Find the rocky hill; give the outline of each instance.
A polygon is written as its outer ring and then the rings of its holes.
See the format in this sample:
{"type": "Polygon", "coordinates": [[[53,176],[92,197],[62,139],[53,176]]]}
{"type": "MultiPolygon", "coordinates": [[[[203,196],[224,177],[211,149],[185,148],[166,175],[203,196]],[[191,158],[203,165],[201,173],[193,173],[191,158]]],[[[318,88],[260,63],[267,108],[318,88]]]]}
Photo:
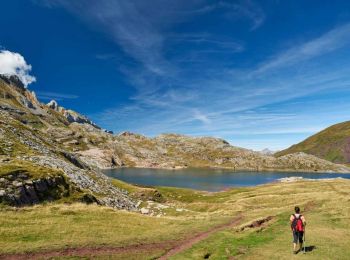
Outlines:
{"type": "Polygon", "coordinates": [[[314,155],[320,158],[328,160],[332,162],[337,163],[350,164],[350,121],[345,122],[333,125],[299,143],[292,146],[285,150],[281,151],[275,155],[280,156],[287,154],[298,152],[302,152],[314,155]]]}
{"type": "Polygon", "coordinates": [[[141,135],[126,132],[111,138],[113,140],[88,150],[77,152],[80,154],[80,158],[88,164],[92,162],[99,163],[99,167],[114,165],[119,166],[147,167],[162,168],[207,167],[230,168],[236,170],[251,170],[266,171],[270,170],[291,171],[314,171],[349,172],[349,169],[341,165],[335,164],[304,153],[296,153],[278,157],[263,155],[261,153],[233,146],[224,140],[210,137],[191,137],[182,135],[170,134],[164,134],[151,139],[141,135]],[[105,158],[110,158],[110,165],[104,163],[105,158]]]}
{"type": "Polygon", "coordinates": [[[115,187],[107,177],[100,173],[99,169],[124,166],[165,168],[200,167],[217,167],[244,170],[322,171],[343,172],[350,172],[345,166],[332,163],[304,153],[289,154],[278,158],[245,149],[232,146],[222,139],[207,137],[196,138],[187,136],[172,134],[166,134],[153,138],[127,132],[118,135],[114,135],[103,130],[86,117],[76,112],[60,107],[55,100],[46,105],[39,102],[36,97],[35,93],[26,89],[16,77],[0,76],[0,201],[13,205],[33,204],[45,200],[50,200],[70,198],[131,210],[136,210],[136,204],[129,198],[125,192],[115,187]]]}
{"type": "MultiPolygon", "coordinates": [[[[0,81],[0,203],[15,205],[33,204],[42,201],[76,197],[78,201],[95,202],[104,205],[131,210],[136,210],[135,203],[122,191],[112,185],[109,179],[83,162],[68,148],[50,135],[50,129],[61,129],[57,131],[74,132],[69,128],[72,122],[62,114],[38,101],[34,93],[27,90],[16,77],[9,77],[1,76],[0,81]]],[[[91,124],[85,125],[100,131],[91,124]]]]}

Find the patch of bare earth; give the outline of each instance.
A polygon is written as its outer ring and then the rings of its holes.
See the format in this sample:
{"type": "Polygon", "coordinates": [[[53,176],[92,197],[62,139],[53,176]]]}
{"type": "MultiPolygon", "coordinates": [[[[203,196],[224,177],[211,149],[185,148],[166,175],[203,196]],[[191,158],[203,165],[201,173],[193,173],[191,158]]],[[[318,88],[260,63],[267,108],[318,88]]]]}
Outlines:
{"type": "Polygon", "coordinates": [[[195,244],[205,239],[210,236],[210,235],[228,228],[233,227],[239,224],[239,223],[242,219],[242,216],[237,216],[239,217],[234,218],[231,222],[215,227],[205,232],[199,234],[193,237],[183,241],[181,243],[174,247],[164,255],[163,256],[158,259],[160,260],[164,260],[181,252],[192,247],[195,244]]]}
{"type": "Polygon", "coordinates": [[[250,228],[257,228],[264,227],[269,224],[267,223],[270,222],[274,217],[272,216],[268,216],[268,217],[254,221],[251,223],[242,227],[240,230],[241,231],[243,231],[250,228]]]}
{"type": "Polygon", "coordinates": [[[70,248],[59,250],[46,251],[29,253],[12,254],[8,254],[0,255],[0,259],[6,260],[39,259],[47,259],[57,257],[65,257],[74,256],[87,257],[109,255],[128,254],[143,252],[152,252],[158,250],[166,250],[170,248],[175,245],[176,241],[167,241],[167,242],[147,244],[141,244],[133,245],[122,247],[88,247],[74,248],[70,248]]]}

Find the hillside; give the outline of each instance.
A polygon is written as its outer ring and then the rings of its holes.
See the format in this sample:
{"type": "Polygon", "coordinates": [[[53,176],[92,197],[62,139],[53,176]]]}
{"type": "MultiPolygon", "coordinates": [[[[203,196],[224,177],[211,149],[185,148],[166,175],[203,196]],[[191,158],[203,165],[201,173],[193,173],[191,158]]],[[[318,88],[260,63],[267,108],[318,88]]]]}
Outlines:
{"type": "MultiPolygon", "coordinates": [[[[49,129],[62,129],[59,131],[69,131],[70,121],[66,118],[67,114],[58,112],[40,103],[33,92],[27,91],[16,77],[2,77],[0,79],[0,203],[16,206],[35,204],[43,201],[62,200],[70,200],[90,203],[95,202],[102,205],[132,210],[136,209],[135,203],[121,190],[112,185],[109,179],[83,162],[60,142],[52,138],[49,133],[49,129]]],[[[75,118],[79,118],[78,113],[75,118]]]]}
{"type": "Polygon", "coordinates": [[[290,154],[276,158],[268,155],[262,155],[261,153],[233,146],[224,140],[210,137],[192,137],[174,134],[164,134],[151,139],[141,135],[129,133],[123,133],[114,137],[112,142],[104,143],[98,153],[96,148],[80,152],[81,159],[86,162],[92,161],[96,162],[100,161],[99,156],[104,152],[113,156],[113,161],[125,166],[163,168],[203,167],[230,168],[236,170],[241,170],[266,171],[270,170],[291,171],[349,171],[345,167],[330,163],[314,156],[301,153],[290,154]]]}
{"type": "Polygon", "coordinates": [[[131,210],[136,210],[136,203],[129,198],[126,192],[114,186],[108,178],[98,171],[103,168],[126,166],[164,168],[201,167],[212,167],[229,168],[237,170],[252,170],[311,171],[350,172],[345,166],[332,163],[304,153],[296,153],[283,156],[277,158],[242,148],[232,146],[224,140],[210,137],[201,137],[197,138],[173,134],[166,134],[153,138],[127,132],[118,135],[114,135],[103,130],[86,117],[74,111],[60,107],[55,100],[46,105],[39,102],[34,92],[30,92],[16,77],[0,76],[0,201],[12,205],[20,205],[33,204],[46,200],[71,199],[88,202],[95,202],[104,205],[131,210]]]}
{"type": "Polygon", "coordinates": [[[320,158],[328,160],[335,163],[341,163],[346,164],[350,163],[350,121],[345,122],[333,125],[299,143],[292,146],[285,150],[279,152],[274,155],[281,156],[292,153],[298,152],[302,152],[314,155],[320,158]]]}

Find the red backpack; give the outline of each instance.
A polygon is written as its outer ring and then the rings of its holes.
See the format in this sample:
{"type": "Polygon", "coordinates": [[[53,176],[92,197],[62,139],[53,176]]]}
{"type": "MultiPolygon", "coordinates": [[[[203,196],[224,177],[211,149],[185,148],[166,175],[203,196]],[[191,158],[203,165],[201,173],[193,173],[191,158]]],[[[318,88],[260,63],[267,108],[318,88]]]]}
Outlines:
{"type": "Polygon", "coordinates": [[[298,218],[295,214],[293,214],[294,218],[291,225],[292,230],[295,231],[299,232],[304,231],[303,223],[301,217],[303,216],[301,215],[300,214],[298,218]]]}

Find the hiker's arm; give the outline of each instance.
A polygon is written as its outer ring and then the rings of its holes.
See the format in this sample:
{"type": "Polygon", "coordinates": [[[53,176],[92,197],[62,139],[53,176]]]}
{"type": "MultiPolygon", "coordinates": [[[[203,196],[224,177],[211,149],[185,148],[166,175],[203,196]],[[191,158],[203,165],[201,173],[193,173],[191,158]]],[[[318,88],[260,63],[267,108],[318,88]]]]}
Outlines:
{"type": "Polygon", "coordinates": [[[290,221],[291,225],[294,219],[294,216],[292,214],[290,217],[290,221]]]}
{"type": "Polygon", "coordinates": [[[304,216],[302,216],[301,219],[302,221],[304,226],[306,226],[306,220],[304,216]]]}

